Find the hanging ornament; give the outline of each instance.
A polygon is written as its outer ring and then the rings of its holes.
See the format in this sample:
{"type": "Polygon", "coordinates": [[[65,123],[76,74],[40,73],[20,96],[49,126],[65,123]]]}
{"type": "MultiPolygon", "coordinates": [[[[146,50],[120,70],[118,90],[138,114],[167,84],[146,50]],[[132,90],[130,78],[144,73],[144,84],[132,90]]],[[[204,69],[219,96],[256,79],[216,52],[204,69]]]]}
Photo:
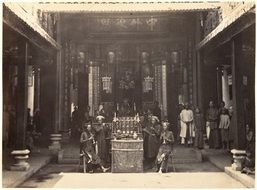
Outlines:
{"type": "Polygon", "coordinates": [[[146,64],[148,61],[149,54],[146,52],[142,52],[142,60],[143,64],[146,64]]]}
{"type": "Polygon", "coordinates": [[[112,93],[112,84],[111,77],[105,76],[106,77],[102,77],[103,88],[103,92],[104,90],[107,94],[112,93]]]}
{"type": "Polygon", "coordinates": [[[109,63],[112,63],[110,64],[114,63],[115,57],[115,56],[114,52],[109,52],[108,55],[108,59],[109,63]]]}
{"type": "Polygon", "coordinates": [[[153,81],[154,81],[153,77],[148,76],[144,78],[143,85],[143,91],[144,93],[148,93],[148,92],[153,90],[153,81]]]}

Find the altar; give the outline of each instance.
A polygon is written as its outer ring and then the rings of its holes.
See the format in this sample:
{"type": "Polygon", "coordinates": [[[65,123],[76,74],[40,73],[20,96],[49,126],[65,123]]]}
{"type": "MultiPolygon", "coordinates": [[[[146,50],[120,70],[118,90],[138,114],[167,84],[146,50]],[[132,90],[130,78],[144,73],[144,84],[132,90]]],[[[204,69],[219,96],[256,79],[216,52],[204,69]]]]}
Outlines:
{"type": "Polygon", "coordinates": [[[112,162],[112,166],[111,171],[114,173],[138,173],[143,172],[143,160],[144,154],[143,145],[142,130],[141,126],[139,122],[139,116],[137,115],[134,117],[121,117],[119,118],[115,117],[113,121],[112,132],[113,139],[111,142],[112,162]]]}
{"type": "Polygon", "coordinates": [[[112,143],[112,170],[111,168],[112,173],[138,173],[143,172],[143,140],[137,140],[129,139],[127,140],[112,140],[111,145],[112,143]]]}

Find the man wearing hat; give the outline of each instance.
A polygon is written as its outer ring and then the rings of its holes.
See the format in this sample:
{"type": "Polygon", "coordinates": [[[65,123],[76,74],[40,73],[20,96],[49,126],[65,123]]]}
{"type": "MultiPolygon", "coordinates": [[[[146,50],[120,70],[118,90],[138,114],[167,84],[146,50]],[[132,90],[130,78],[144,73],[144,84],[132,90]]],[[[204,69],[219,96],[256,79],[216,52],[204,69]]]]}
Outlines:
{"type": "Polygon", "coordinates": [[[106,139],[106,127],[103,121],[105,118],[104,116],[98,115],[96,118],[97,124],[94,125],[94,129],[96,132],[96,144],[97,142],[96,148],[96,152],[103,162],[106,162],[107,158],[107,154],[106,139]]]}
{"type": "Polygon", "coordinates": [[[105,172],[110,168],[105,168],[101,159],[95,152],[95,137],[94,133],[90,124],[86,124],[86,122],[82,128],[82,131],[80,139],[80,144],[81,142],[80,148],[81,156],[85,156],[88,164],[87,165],[89,171],[92,172],[93,172],[95,167],[96,168],[100,167],[104,173],[105,172]]]}
{"type": "Polygon", "coordinates": [[[143,130],[145,138],[144,139],[144,149],[145,159],[148,165],[149,164],[151,168],[154,164],[154,162],[158,153],[159,145],[159,140],[160,132],[161,128],[158,122],[160,122],[159,121],[158,117],[154,116],[151,116],[150,119],[151,119],[150,122],[143,130]]]}
{"type": "Polygon", "coordinates": [[[157,157],[157,161],[156,159],[157,164],[157,168],[159,173],[161,173],[165,170],[167,173],[168,165],[168,161],[170,157],[172,154],[173,149],[174,137],[172,131],[169,131],[168,129],[169,125],[168,121],[163,121],[162,124],[163,129],[160,136],[160,145],[161,143],[157,157]]]}

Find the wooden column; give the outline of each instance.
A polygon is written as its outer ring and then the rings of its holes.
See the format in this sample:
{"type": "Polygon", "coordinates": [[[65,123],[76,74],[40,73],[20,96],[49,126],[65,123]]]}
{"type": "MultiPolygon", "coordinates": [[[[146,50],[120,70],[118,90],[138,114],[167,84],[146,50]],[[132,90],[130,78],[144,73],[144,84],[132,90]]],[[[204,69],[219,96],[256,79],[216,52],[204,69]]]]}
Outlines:
{"type": "Polygon", "coordinates": [[[17,117],[16,136],[16,142],[15,149],[20,150],[25,149],[25,139],[27,124],[27,105],[28,93],[27,89],[28,85],[28,44],[29,43],[25,42],[24,55],[24,57],[20,64],[18,64],[18,79],[17,94],[18,92],[17,99],[17,117]]]}
{"type": "Polygon", "coordinates": [[[238,39],[233,39],[231,43],[231,52],[232,58],[231,56],[232,74],[232,84],[233,104],[233,108],[232,125],[234,133],[234,148],[239,149],[243,149],[245,145],[245,134],[244,117],[243,104],[242,81],[242,73],[240,66],[242,66],[243,59],[242,58],[242,43],[240,38],[236,38],[238,39]]]}
{"type": "MultiPolygon", "coordinates": [[[[51,144],[49,147],[49,149],[53,151],[57,151],[61,149],[61,147],[60,143],[62,135],[60,134],[61,126],[60,127],[61,119],[61,98],[60,96],[62,95],[60,87],[61,86],[60,84],[62,80],[62,73],[61,62],[61,50],[57,50],[56,52],[55,63],[54,63],[56,68],[55,71],[53,78],[54,79],[55,87],[54,100],[55,98],[54,105],[54,111],[55,109],[54,116],[54,123],[52,131],[52,133],[50,136],[51,144]]],[[[60,26],[60,16],[58,15],[57,27],[56,28],[57,43],[59,43],[59,45],[61,41],[60,26]]]]}
{"type": "MultiPolygon", "coordinates": [[[[195,104],[199,107],[202,112],[204,108],[203,106],[202,87],[202,63],[203,65],[202,57],[202,53],[199,49],[197,50],[195,49],[195,59],[194,74],[193,72],[194,78],[194,93],[195,99],[194,97],[195,104]]],[[[195,44],[197,44],[201,41],[202,37],[202,28],[201,23],[202,17],[202,13],[198,13],[195,20],[196,27],[195,32],[195,44]]]]}
{"type": "Polygon", "coordinates": [[[222,71],[220,67],[219,66],[216,68],[217,80],[217,99],[218,103],[217,101],[217,106],[219,106],[219,105],[222,100],[222,75],[221,71],[222,71]]]}
{"type": "Polygon", "coordinates": [[[197,60],[196,68],[197,80],[196,78],[197,82],[197,104],[201,111],[203,111],[204,107],[203,108],[203,103],[202,88],[202,66],[201,55],[200,51],[197,51],[197,56],[196,54],[197,60]]]}
{"type": "Polygon", "coordinates": [[[28,170],[29,168],[29,164],[27,163],[28,155],[30,151],[26,149],[25,138],[26,138],[27,118],[27,114],[28,88],[28,44],[29,43],[25,42],[25,46],[21,55],[20,54],[21,59],[20,63],[18,65],[18,79],[17,94],[18,92],[17,99],[17,113],[16,115],[17,119],[16,132],[16,136],[14,137],[16,141],[15,144],[15,149],[10,153],[13,155],[16,162],[10,168],[11,170],[20,171],[28,170]]]}
{"type": "MultiPolygon", "coordinates": [[[[61,89],[62,75],[62,54],[61,50],[58,50],[56,54],[56,86],[55,103],[55,118],[54,133],[58,133],[61,128],[60,124],[61,122],[61,109],[62,104],[61,99],[62,93],[61,89]]],[[[60,17],[58,13],[58,18],[56,30],[57,38],[56,40],[58,44],[61,44],[61,40],[60,25],[60,17]]]]}
{"type": "Polygon", "coordinates": [[[36,67],[35,76],[35,86],[34,101],[34,110],[35,110],[39,109],[40,111],[40,68],[38,67],[36,67]]]}

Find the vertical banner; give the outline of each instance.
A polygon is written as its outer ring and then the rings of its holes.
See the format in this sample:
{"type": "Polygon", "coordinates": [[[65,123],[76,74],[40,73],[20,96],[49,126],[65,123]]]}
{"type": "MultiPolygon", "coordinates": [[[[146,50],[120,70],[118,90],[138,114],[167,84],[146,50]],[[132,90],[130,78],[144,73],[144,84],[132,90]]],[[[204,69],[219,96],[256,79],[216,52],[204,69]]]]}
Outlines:
{"type": "Polygon", "coordinates": [[[162,98],[163,112],[163,116],[167,116],[167,76],[166,72],[167,68],[166,65],[162,65],[162,98]]]}
{"type": "Polygon", "coordinates": [[[91,113],[90,113],[92,116],[93,110],[92,112],[93,108],[93,68],[91,65],[89,68],[88,86],[88,104],[91,108],[91,113]]]}
{"type": "Polygon", "coordinates": [[[159,104],[162,110],[162,118],[165,116],[167,116],[167,68],[166,64],[162,65],[155,66],[155,73],[154,77],[155,91],[154,95],[155,95],[154,99],[159,102],[159,104]]]}
{"type": "Polygon", "coordinates": [[[159,102],[160,106],[162,106],[161,87],[161,72],[160,67],[162,66],[155,66],[154,75],[154,81],[155,87],[154,96],[154,100],[159,102]]]}
{"type": "Polygon", "coordinates": [[[100,87],[100,83],[99,66],[90,66],[89,80],[87,81],[89,82],[88,87],[89,92],[88,95],[88,99],[89,105],[91,108],[90,113],[93,117],[94,115],[94,110],[96,110],[100,102],[100,93],[99,95],[100,87]]]}

